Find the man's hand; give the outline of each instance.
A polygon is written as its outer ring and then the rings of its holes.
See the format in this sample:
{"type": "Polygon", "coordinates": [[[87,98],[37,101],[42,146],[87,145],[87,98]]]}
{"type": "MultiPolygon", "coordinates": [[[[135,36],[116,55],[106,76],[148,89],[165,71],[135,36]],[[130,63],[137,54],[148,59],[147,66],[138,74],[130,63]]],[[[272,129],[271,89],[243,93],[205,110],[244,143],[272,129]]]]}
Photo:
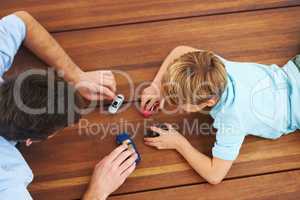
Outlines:
{"type": "Polygon", "coordinates": [[[156,127],[151,127],[151,130],[160,134],[160,136],[159,137],[151,138],[145,138],[144,140],[146,145],[152,146],[158,149],[173,149],[178,150],[181,146],[183,144],[187,142],[186,138],[183,136],[173,128],[170,124],[166,124],[166,125],[168,128],[168,130],[164,130],[156,127]]]}
{"type": "Polygon", "coordinates": [[[50,66],[56,69],[56,71],[62,73],[65,80],[74,85],[79,91],[81,95],[90,100],[112,99],[115,97],[116,83],[113,75],[111,71],[105,71],[83,72],[76,64],[60,45],[47,31],[43,26],[28,13],[23,11],[18,11],[20,12],[13,13],[17,16],[25,23],[26,27],[26,35],[24,45],[30,50],[38,57],[50,66]]]}
{"type": "Polygon", "coordinates": [[[111,154],[107,156],[96,165],[88,190],[84,196],[83,200],[104,200],[112,193],[120,187],[125,181],[128,176],[135,170],[136,164],[137,155],[133,149],[129,150],[127,145],[121,145],[112,152],[111,154]]]}
{"type": "Polygon", "coordinates": [[[107,99],[111,100],[114,99],[115,95],[116,87],[116,82],[113,74],[111,71],[97,70],[99,71],[84,72],[82,71],[77,73],[79,74],[77,79],[75,82],[75,86],[78,90],[80,94],[84,97],[89,100],[100,100],[107,99]]]}

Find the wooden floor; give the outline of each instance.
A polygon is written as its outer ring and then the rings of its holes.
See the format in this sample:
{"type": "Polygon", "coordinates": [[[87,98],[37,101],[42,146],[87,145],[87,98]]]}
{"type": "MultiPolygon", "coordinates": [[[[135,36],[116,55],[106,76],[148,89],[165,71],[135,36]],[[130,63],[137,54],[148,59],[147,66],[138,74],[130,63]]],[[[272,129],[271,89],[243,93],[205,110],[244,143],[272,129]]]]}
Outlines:
{"type": "MultiPolygon", "coordinates": [[[[23,0],[1,0],[0,15],[3,16],[17,10],[28,10],[49,30],[81,68],[85,70],[104,69],[122,70],[130,75],[135,86],[153,79],[163,59],[171,49],[179,45],[188,45],[203,49],[210,49],[231,60],[283,64],[300,51],[300,0],[225,0],[208,1],[186,0],[158,0],[154,1],[142,0],[99,0],[45,0],[41,1],[23,0]]],[[[183,127],[185,122],[213,122],[208,116],[197,114],[189,115],[185,114],[165,115],[161,113],[146,121],[140,114],[136,107],[139,97],[139,90],[131,91],[125,78],[118,75],[118,92],[126,95],[129,109],[115,116],[107,115],[97,110],[83,117],[91,123],[101,124],[103,128],[108,128],[109,133],[94,135],[92,127],[87,130],[76,126],[67,128],[54,138],[27,148],[20,148],[33,170],[35,178],[29,189],[35,199],[80,199],[87,186],[94,165],[115,147],[115,132],[111,125],[119,125],[121,130],[130,129],[132,124],[139,129],[135,139],[143,160],[136,171],[119,190],[109,198],[113,200],[144,199],[183,199],[187,200],[216,199],[300,199],[300,132],[289,135],[274,141],[253,137],[247,138],[238,159],[222,184],[215,186],[209,185],[191,169],[180,155],[173,151],[158,151],[143,145],[144,127],[155,122],[171,122],[183,127]]],[[[16,74],[30,67],[41,67],[46,66],[24,48],[17,55],[13,68],[7,75],[16,74]]],[[[210,155],[215,136],[200,135],[200,129],[196,129],[187,137],[200,151],[210,155]]]]}

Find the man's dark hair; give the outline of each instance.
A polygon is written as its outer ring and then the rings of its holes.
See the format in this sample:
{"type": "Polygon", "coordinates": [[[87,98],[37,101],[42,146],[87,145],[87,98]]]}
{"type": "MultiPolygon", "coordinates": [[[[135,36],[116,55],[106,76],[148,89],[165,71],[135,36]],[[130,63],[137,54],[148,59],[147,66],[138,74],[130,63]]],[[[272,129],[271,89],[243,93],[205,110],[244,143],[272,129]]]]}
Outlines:
{"type": "Polygon", "coordinates": [[[70,123],[77,123],[81,117],[78,111],[83,105],[83,101],[80,95],[67,83],[62,79],[54,75],[51,82],[47,75],[41,75],[33,74],[24,79],[21,84],[18,83],[17,78],[10,78],[0,85],[0,136],[2,136],[8,140],[22,141],[27,139],[38,140],[46,139],[56,131],[68,126],[70,124],[69,117],[69,113],[73,111],[73,121],[70,123]],[[47,111],[40,114],[25,112],[26,110],[22,109],[20,102],[15,97],[17,94],[24,105],[29,108],[34,109],[46,108],[47,111]],[[52,100],[49,104],[50,99],[51,100],[49,93],[52,93],[52,100]],[[48,111],[49,106],[51,106],[52,113],[48,111]],[[47,91],[51,86],[51,92],[47,91]],[[14,92],[19,88],[18,93],[14,92]]]}

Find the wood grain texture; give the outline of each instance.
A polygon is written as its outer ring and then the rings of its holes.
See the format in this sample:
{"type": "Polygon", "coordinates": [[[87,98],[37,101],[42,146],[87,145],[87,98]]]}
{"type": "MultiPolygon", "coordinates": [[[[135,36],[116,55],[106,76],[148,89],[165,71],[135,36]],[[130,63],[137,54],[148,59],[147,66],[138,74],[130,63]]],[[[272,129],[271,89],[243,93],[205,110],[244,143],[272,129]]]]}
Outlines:
{"type": "MultiPolygon", "coordinates": [[[[118,116],[115,116],[93,113],[84,117],[90,121],[87,129],[83,128],[79,131],[78,127],[68,128],[50,140],[32,146],[28,148],[23,147],[22,151],[32,168],[36,178],[30,187],[33,196],[37,199],[70,199],[79,198],[85,190],[94,166],[101,158],[112,150],[116,146],[115,141],[115,134],[126,130],[132,134],[139,150],[142,156],[142,161],[137,170],[115,194],[119,194],[182,185],[200,183],[206,182],[193,171],[179,154],[172,150],[159,151],[143,145],[143,134],[146,128],[156,122],[168,122],[180,127],[180,130],[199,151],[211,156],[211,149],[214,142],[214,138],[213,129],[208,129],[206,124],[211,124],[211,120],[207,115],[193,114],[189,115],[185,114],[166,115],[161,113],[150,119],[144,120],[135,108],[131,108],[118,116]],[[191,126],[197,122],[199,124],[192,129],[187,130],[187,123],[191,126]],[[94,131],[96,123],[103,128],[98,129],[98,132],[94,131]],[[61,196],[61,191],[65,191],[63,196],[61,196]]],[[[274,141],[253,137],[248,137],[243,145],[240,156],[234,165],[227,178],[240,177],[300,168],[300,140],[299,133],[295,133],[274,141]]]]}
{"type": "MultiPolygon", "coordinates": [[[[151,23],[118,27],[86,30],[55,34],[53,34],[80,67],[85,70],[106,69],[119,70],[128,74],[131,78],[135,87],[132,94],[130,92],[129,81],[123,76],[118,75],[118,88],[119,92],[124,93],[129,101],[137,99],[139,93],[138,86],[153,79],[161,63],[170,50],[179,45],[188,45],[203,49],[213,50],[220,55],[228,59],[242,61],[249,61],[265,63],[276,63],[281,65],[296,54],[300,52],[300,18],[298,17],[300,13],[300,7],[290,8],[216,16],[203,17],[172,21],[151,23]]],[[[31,54],[26,51],[22,50],[17,57],[15,62],[15,66],[10,73],[29,67],[40,67],[45,65],[38,60],[31,54]]]]}
{"type": "Polygon", "coordinates": [[[213,200],[217,199],[228,200],[267,200],[265,199],[279,200],[283,199],[290,200],[298,200],[300,197],[300,170],[287,172],[259,176],[226,181],[220,185],[214,186],[206,184],[197,185],[180,187],[155,191],[145,192],[134,194],[118,196],[109,198],[111,200],[150,200],[158,199],[187,200],[213,200]]]}
{"type": "MultiPolygon", "coordinates": [[[[136,94],[131,96],[128,83],[125,79],[118,76],[118,92],[124,93],[129,101],[135,101],[138,96],[137,86],[144,82],[152,80],[162,61],[171,49],[179,45],[188,45],[204,49],[210,49],[227,58],[233,60],[283,64],[300,51],[300,7],[294,7],[269,10],[192,18],[103,28],[57,33],[53,35],[62,45],[83,70],[108,69],[120,70],[129,74],[132,79],[136,94]]],[[[186,163],[182,157],[173,151],[160,151],[144,146],[143,141],[144,127],[156,121],[163,122],[172,122],[179,125],[183,130],[185,118],[190,124],[197,120],[202,124],[211,124],[211,119],[205,115],[197,115],[175,114],[171,116],[160,114],[145,122],[136,108],[129,103],[130,108],[124,112],[114,116],[104,114],[96,111],[84,116],[90,123],[87,131],[77,126],[67,128],[50,140],[27,148],[23,147],[21,149],[32,168],[36,178],[30,188],[35,199],[79,199],[85,190],[94,166],[100,159],[115,147],[115,134],[125,130],[133,133],[136,128],[136,134],[134,138],[143,157],[143,161],[137,170],[115,194],[119,194],[189,184],[205,183],[186,163]]],[[[299,133],[286,136],[274,141],[250,137],[246,139],[239,158],[226,178],[235,178],[300,168],[300,138],[299,133]]],[[[10,5],[18,5],[25,8],[32,9],[35,14],[51,30],[62,29],[67,30],[77,26],[84,21],[87,27],[103,25],[103,21],[107,21],[109,25],[116,23],[116,19],[110,21],[98,16],[97,20],[74,18],[79,12],[73,13],[69,11],[63,10],[63,4],[67,7],[75,4],[68,1],[57,1],[51,8],[50,1],[44,1],[35,8],[28,6],[32,1],[1,1],[1,9],[3,13],[11,10],[10,5]],[[56,9],[61,15],[54,15],[56,9]],[[68,14],[75,21],[68,20],[68,14]],[[49,17],[52,12],[54,18],[49,17]],[[64,24],[63,17],[68,24],[64,24]]],[[[207,128],[199,128],[190,135],[186,135],[190,142],[202,152],[209,155],[214,141],[214,135],[205,135],[207,128]]],[[[45,65],[26,50],[22,49],[15,60],[14,67],[8,75],[16,74],[28,67],[41,67],[45,65]]],[[[239,1],[251,3],[250,7],[258,8],[267,4],[277,6],[281,3],[293,4],[299,1],[239,1]]],[[[87,14],[83,7],[93,1],[73,1],[80,3],[83,16],[87,14]]],[[[247,187],[256,191],[256,185],[245,183],[241,191],[246,191],[247,187]]],[[[224,9],[217,6],[212,8],[208,4],[206,8],[223,13],[224,9]]],[[[240,4],[235,1],[228,1],[228,6],[234,7],[240,4]]],[[[120,3],[110,7],[118,9],[126,3],[120,3]]],[[[188,6],[196,1],[182,1],[188,6]]],[[[90,16],[94,16],[97,11],[93,14],[89,5],[90,16]]],[[[136,18],[144,20],[151,19],[138,16],[136,18]]],[[[200,11],[207,14],[212,11],[200,11]]],[[[129,23],[122,20],[118,19],[123,23],[129,23]]],[[[170,7],[170,12],[175,8],[170,7]]],[[[116,1],[108,1],[112,4],[116,1]]],[[[157,1],[161,3],[169,1],[157,1]]]]}
{"type": "Polygon", "coordinates": [[[128,0],[124,1],[120,0],[96,0],[45,0],[41,1],[23,0],[1,0],[0,17],[19,10],[24,10],[28,11],[42,23],[49,31],[58,31],[79,29],[132,23],[163,20],[175,18],[181,18],[195,16],[199,16],[224,13],[251,10],[300,5],[300,2],[296,0],[266,0],[262,1],[256,0],[229,0],[225,1],[221,0],[208,1],[188,0],[157,0],[153,1],[141,0],[128,0]]]}

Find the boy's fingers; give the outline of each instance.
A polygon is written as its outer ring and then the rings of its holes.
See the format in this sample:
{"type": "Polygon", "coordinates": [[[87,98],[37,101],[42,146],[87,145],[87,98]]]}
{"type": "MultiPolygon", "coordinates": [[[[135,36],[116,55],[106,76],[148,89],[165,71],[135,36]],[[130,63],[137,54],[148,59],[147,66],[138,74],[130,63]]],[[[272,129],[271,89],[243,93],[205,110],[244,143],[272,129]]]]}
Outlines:
{"type": "Polygon", "coordinates": [[[145,141],[145,144],[149,146],[155,147],[159,146],[160,143],[159,142],[153,143],[155,142],[151,142],[145,141]]]}
{"type": "Polygon", "coordinates": [[[159,142],[160,140],[160,138],[158,137],[154,137],[156,138],[144,138],[144,141],[149,142],[156,143],[154,142],[159,142]]]}
{"type": "Polygon", "coordinates": [[[152,110],[155,108],[153,107],[158,107],[156,108],[155,109],[157,109],[159,107],[155,105],[159,103],[159,99],[158,101],[157,97],[154,97],[152,96],[149,103],[147,105],[147,110],[150,111],[155,111],[157,110],[152,110]]]}
{"type": "Polygon", "coordinates": [[[121,145],[111,152],[107,157],[107,159],[111,162],[116,159],[119,155],[120,154],[128,148],[128,146],[124,144],[122,145],[121,145]]]}
{"type": "Polygon", "coordinates": [[[156,98],[152,97],[151,98],[149,101],[149,103],[147,103],[146,108],[147,111],[153,111],[151,110],[154,105],[156,102],[157,101],[156,98]]]}
{"type": "Polygon", "coordinates": [[[157,127],[154,126],[153,125],[150,129],[155,132],[159,133],[160,134],[165,134],[169,132],[167,131],[166,131],[157,127]]]}
{"type": "Polygon", "coordinates": [[[168,130],[174,129],[172,125],[168,123],[163,123],[167,126],[168,130]]]}
{"type": "Polygon", "coordinates": [[[144,110],[148,101],[150,100],[148,100],[149,96],[147,95],[142,95],[141,100],[141,106],[142,110],[144,110]]]}

